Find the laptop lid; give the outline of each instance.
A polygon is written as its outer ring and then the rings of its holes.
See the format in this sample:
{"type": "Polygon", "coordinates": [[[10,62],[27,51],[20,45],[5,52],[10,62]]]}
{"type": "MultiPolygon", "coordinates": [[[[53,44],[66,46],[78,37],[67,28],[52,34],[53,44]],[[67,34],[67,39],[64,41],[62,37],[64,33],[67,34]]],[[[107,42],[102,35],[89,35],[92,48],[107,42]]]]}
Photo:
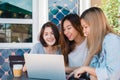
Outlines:
{"type": "Polygon", "coordinates": [[[66,80],[65,70],[64,61],[63,55],[57,55],[43,54],[24,54],[25,62],[27,69],[29,79],[30,78],[36,78],[44,80],[44,79],[47,80],[66,80]]]}

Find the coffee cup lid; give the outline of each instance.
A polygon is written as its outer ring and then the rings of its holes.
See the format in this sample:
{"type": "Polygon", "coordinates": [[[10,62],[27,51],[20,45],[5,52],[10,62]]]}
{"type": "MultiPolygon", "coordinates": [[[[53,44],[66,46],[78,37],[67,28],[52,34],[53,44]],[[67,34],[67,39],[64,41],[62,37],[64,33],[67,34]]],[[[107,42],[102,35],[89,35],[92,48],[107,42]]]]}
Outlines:
{"type": "Polygon", "coordinates": [[[14,64],[13,67],[15,69],[22,69],[23,65],[21,64],[14,64]]]}

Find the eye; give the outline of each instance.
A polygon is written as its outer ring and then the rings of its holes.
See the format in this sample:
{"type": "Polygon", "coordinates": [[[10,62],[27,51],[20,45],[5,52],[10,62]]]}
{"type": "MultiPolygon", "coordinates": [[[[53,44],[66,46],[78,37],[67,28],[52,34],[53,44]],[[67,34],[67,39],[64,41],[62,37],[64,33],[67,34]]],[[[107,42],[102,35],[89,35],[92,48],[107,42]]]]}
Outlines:
{"type": "Polygon", "coordinates": [[[68,26],[67,28],[68,30],[71,29],[71,26],[68,26]]]}
{"type": "Polygon", "coordinates": [[[83,27],[86,28],[87,28],[87,26],[83,27]]]}
{"type": "Polygon", "coordinates": [[[68,30],[72,28],[70,27],[69,27],[68,30]]]}
{"type": "Polygon", "coordinates": [[[84,29],[88,28],[88,26],[84,25],[83,27],[84,29]]]}
{"type": "Polygon", "coordinates": [[[49,34],[47,33],[43,34],[46,36],[49,34]]]}
{"type": "Polygon", "coordinates": [[[52,31],[51,34],[54,34],[52,31]]]}

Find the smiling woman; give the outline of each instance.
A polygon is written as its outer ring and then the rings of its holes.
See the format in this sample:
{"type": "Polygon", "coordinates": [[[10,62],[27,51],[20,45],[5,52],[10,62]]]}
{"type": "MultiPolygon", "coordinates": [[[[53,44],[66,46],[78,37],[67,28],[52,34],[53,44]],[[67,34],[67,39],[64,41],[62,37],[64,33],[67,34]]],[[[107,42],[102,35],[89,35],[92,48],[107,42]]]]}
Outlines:
{"type": "Polygon", "coordinates": [[[97,7],[90,7],[83,12],[80,17],[80,21],[83,28],[83,31],[87,38],[87,44],[89,52],[88,54],[85,62],[85,66],[79,68],[74,71],[75,77],[78,78],[79,78],[82,73],[87,72],[90,76],[91,80],[93,80],[92,78],[97,78],[94,80],[117,80],[119,79],[115,79],[118,77],[120,78],[120,76],[116,74],[119,73],[116,71],[120,71],[120,61],[119,63],[120,55],[119,53],[120,49],[120,36],[114,32],[107,21],[107,19],[104,13],[101,8],[97,7]],[[116,78],[113,79],[114,76],[116,76],[116,78]],[[87,36],[86,34],[87,32],[87,36]]]}
{"type": "MultiPolygon", "coordinates": [[[[60,35],[58,29],[58,28],[54,23],[50,22],[46,22],[46,23],[42,25],[44,26],[42,26],[39,38],[39,42],[34,45],[30,53],[31,54],[61,54],[61,50],[59,46],[59,39],[60,35]]],[[[28,70],[26,68],[26,66],[24,66],[23,71],[24,71],[28,70]]]]}
{"type": "Polygon", "coordinates": [[[82,28],[80,24],[80,20],[78,15],[76,14],[68,14],[68,15],[64,17],[61,23],[61,49],[63,54],[65,58],[66,68],[66,72],[69,73],[71,72],[78,67],[82,66],[84,63],[85,59],[87,55],[87,48],[86,44],[87,45],[85,37],[83,35],[82,28]]]}

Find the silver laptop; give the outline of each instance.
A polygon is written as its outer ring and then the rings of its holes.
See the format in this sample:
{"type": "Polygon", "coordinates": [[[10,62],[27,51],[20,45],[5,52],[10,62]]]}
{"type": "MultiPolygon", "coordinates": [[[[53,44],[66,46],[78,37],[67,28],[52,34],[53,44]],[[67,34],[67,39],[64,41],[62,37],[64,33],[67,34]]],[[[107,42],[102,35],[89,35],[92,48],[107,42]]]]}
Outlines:
{"type": "Polygon", "coordinates": [[[42,54],[24,54],[25,62],[27,69],[29,79],[30,78],[36,78],[40,80],[66,80],[65,68],[64,64],[64,60],[63,55],[58,55],[42,54]]]}

